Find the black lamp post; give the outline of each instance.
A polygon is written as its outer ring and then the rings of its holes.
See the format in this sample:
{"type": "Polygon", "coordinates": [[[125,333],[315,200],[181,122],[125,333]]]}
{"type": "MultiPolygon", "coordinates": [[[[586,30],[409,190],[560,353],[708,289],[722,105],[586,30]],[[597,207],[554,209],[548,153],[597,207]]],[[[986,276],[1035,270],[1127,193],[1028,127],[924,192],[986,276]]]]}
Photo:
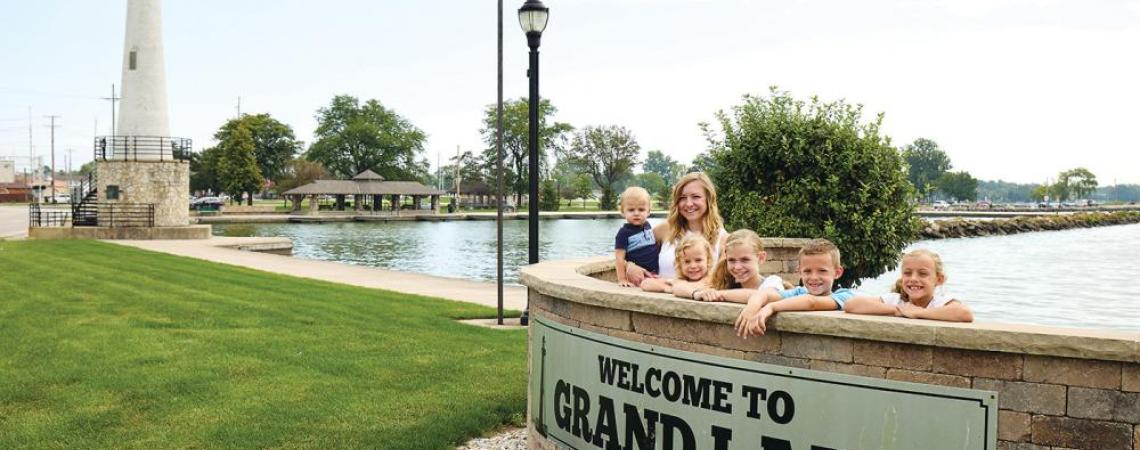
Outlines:
{"type": "MultiPolygon", "coordinates": [[[[529,171],[529,194],[528,211],[529,233],[529,264],[536,264],[539,260],[538,242],[539,226],[538,180],[539,172],[538,156],[539,124],[539,91],[538,87],[539,75],[539,57],[538,50],[542,33],[546,27],[549,16],[549,9],[539,0],[527,0],[518,11],[520,25],[527,37],[528,45],[530,49],[528,74],[529,80],[529,140],[528,149],[529,171]]],[[[519,322],[525,326],[529,321],[529,303],[519,322]]]]}
{"type": "Polygon", "coordinates": [[[538,198],[539,156],[538,151],[539,129],[539,55],[538,50],[542,33],[547,25],[549,14],[549,10],[538,0],[527,0],[518,11],[520,24],[527,37],[530,50],[528,75],[529,79],[529,140],[528,149],[529,171],[529,201],[528,205],[529,225],[529,263],[533,264],[539,262],[538,249],[538,226],[539,208],[538,198]]]}

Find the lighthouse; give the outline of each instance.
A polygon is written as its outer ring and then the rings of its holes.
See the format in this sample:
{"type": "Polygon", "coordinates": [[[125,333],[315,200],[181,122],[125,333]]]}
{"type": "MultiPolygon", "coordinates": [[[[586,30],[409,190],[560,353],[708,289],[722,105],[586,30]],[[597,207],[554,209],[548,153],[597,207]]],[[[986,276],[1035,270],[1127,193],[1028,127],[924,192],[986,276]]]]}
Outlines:
{"type": "Polygon", "coordinates": [[[97,137],[95,143],[96,177],[94,192],[89,197],[94,205],[83,211],[76,209],[74,222],[93,221],[111,237],[163,239],[170,238],[208,238],[208,227],[189,226],[190,217],[188,204],[191,146],[190,140],[171,136],[166,88],[165,58],[163,44],[161,0],[128,0],[121,72],[122,93],[117,126],[111,136],[97,137]]]}
{"type": "MultiPolygon", "coordinates": [[[[122,57],[122,101],[120,105],[116,136],[147,136],[156,137],[169,136],[169,126],[160,0],[128,0],[124,49],[122,57]]],[[[146,159],[161,155],[139,155],[146,159]]]]}

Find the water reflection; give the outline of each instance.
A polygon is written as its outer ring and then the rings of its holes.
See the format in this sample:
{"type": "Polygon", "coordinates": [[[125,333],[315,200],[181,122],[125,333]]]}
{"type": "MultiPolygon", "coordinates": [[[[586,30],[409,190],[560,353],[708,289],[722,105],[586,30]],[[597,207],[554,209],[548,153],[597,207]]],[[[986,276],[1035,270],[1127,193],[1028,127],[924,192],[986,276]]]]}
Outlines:
{"type": "MultiPolygon", "coordinates": [[[[927,247],[941,253],[948,271],[947,291],[967,300],[980,320],[1068,326],[1140,330],[1140,305],[1130,288],[1140,271],[1140,225],[1120,226],[992,237],[919,242],[912,247],[927,247]]],[[[334,261],[443,276],[493,281],[496,275],[496,233],[494,221],[339,223],[325,224],[234,224],[214,226],[214,235],[241,236],[280,236],[292,238],[296,257],[334,261]]],[[[622,220],[549,220],[540,222],[540,256],[541,260],[577,258],[612,254],[613,237],[622,220]]],[[[527,261],[527,223],[520,220],[504,221],[504,276],[508,283],[517,283],[518,268],[527,261]]],[[[884,293],[898,276],[896,271],[864,282],[861,290],[871,293],[884,293]]]]}

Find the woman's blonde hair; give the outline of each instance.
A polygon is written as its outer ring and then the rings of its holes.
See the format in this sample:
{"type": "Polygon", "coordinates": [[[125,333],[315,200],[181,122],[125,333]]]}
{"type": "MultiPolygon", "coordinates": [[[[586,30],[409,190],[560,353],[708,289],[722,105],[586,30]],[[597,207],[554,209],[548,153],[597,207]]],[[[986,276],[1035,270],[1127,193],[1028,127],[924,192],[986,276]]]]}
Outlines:
{"type": "Polygon", "coordinates": [[[715,289],[728,289],[740,287],[728,270],[727,253],[729,249],[744,245],[750,246],[757,254],[764,251],[764,248],[761,239],[757,233],[747,229],[741,229],[729,234],[721,251],[710,280],[710,286],[715,289]]]}
{"type": "Polygon", "coordinates": [[[674,186],[672,190],[672,198],[667,221],[670,227],[671,235],[667,237],[670,242],[678,242],[688,229],[686,220],[680,212],[679,206],[683,187],[692,182],[700,182],[704,190],[707,208],[703,223],[703,235],[709,243],[718,243],[719,233],[723,226],[723,220],[718,210],[716,190],[710,178],[702,172],[693,172],[682,177],[674,186]]]}
{"type": "MultiPolygon", "coordinates": [[[[689,234],[684,236],[675,248],[674,259],[674,268],[678,278],[684,278],[684,273],[682,269],[682,261],[684,257],[684,253],[687,249],[699,246],[702,248],[705,254],[705,272],[706,276],[711,272],[712,266],[712,247],[708,240],[701,236],[693,234],[689,234]]],[[[698,280],[688,280],[691,281],[700,281],[698,280]]]]}
{"type": "MultiPolygon", "coordinates": [[[[934,262],[935,273],[936,277],[940,279],[943,284],[947,278],[944,270],[944,266],[940,256],[936,252],[926,249],[916,249],[904,254],[900,260],[900,270],[901,268],[901,260],[914,257],[925,256],[930,258],[934,262]]],[[[891,292],[898,293],[903,301],[909,302],[909,297],[906,293],[903,284],[903,280],[901,276],[896,281],[892,287],[891,292]]]]}

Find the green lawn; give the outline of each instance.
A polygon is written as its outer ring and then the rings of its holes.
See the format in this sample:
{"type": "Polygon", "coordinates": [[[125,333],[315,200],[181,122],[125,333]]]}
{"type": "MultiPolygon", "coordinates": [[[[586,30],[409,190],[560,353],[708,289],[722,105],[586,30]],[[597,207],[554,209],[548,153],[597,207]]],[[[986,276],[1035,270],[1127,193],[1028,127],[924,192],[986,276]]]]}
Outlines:
{"type": "Polygon", "coordinates": [[[492,309],[468,304],[292,278],[91,241],[0,241],[0,437],[0,448],[349,448],[444,449],[508,422],[521,422],[526,394],[525,332],[489,330],[456,323],[455,318],[492,317],[492,309]]]}

